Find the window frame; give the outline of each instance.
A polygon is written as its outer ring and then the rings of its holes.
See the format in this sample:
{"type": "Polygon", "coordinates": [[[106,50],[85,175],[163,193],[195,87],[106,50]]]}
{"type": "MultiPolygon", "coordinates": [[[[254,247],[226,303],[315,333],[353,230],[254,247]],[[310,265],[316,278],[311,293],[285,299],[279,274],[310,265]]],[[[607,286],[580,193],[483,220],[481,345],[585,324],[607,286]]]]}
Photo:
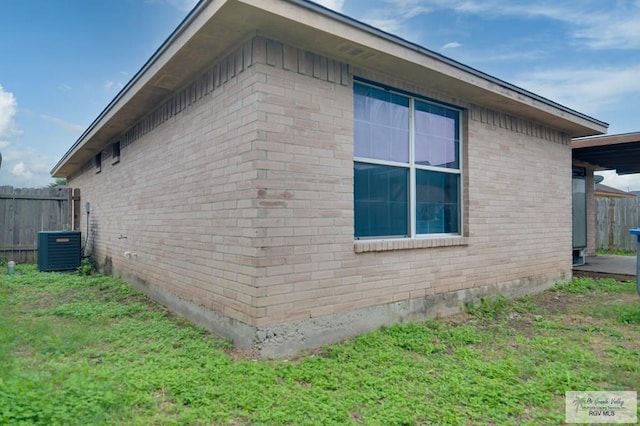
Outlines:
{"type": "MultiPolygon", "coordinates": [[[[355,236],[355,195],[354,199],[354,240],[359,241],[386,240],[429,239],[455,237],[461,237],[465,236],[464,189],[464,151],[465,143],[463,130],[464,108],[449,104],[382,84],[359,78],[354,77],[352,92],[355,96],[356,85],[369,87],[409,98],[409,142],[409,158],[407,163],[395,161],[355,156],[355,125],[354,129],[354,148],[353,165],[355,171],[355,163],[395,167],[401,167],[409,170],[407,187],[408,191],[408,235],[402,236],[398,235],[384,236],[355,236]],[[418,170],[458,175],[457,196],[458,232],[452,233],[417,233],[417,214],[416,210],[417,200],[416,175],[418,170]],[[415,124],[416,102],[421,102],[445,108],[456,112],[457,131],[457,168],[426,165],[416,163],[416,129],[415,124]]],[[[355,110],[354,112],[354,125],[355,123],[355,110]]]]}

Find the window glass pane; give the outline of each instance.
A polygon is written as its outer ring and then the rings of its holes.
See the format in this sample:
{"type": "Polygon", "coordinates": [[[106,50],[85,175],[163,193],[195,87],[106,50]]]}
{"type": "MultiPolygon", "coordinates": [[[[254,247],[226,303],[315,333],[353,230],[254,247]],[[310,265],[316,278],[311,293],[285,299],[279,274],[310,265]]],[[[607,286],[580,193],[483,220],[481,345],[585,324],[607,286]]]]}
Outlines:
{"type": "Polygon", "coordinates": [[[408,236],[408,181],[409,169],[402,167],[394,167],[354,162],[354,206],[355,234],[356,238],[367,237],[408,236]]]}
{"type": "Polygon", "coordinates": [[[354,217],[356,238],[377,237],[409,237],[411,219],[415,220],[416,234],[459,234],[461,229],[460,204],[461,178],[459,173],[448,173],[417,168],[422,165],[460,170],[460,156],[459,111],[443,106],[412,98],[386,90],[356,83],[354,87],[354,155],[361,158],[362,162],[354,162],[354,217]],[[404,163],[407,167],[372,164],[366,159],[404,163]],[[410,193],[409,177],[415,171],[415,194],[410,193]],[[410,159],[410,139],[415,141],[413,152],[414,158],[410,159]],[[415,211],[409,211],[410,201],[415,199],[415,211]],[[414,118],[414,126],[410,126],[410,112],[414,118]]]}
{"type": "Polygon", "coordinates": [[[416,234],[445,233],[460,233],[459,214],[459,188],[460,176],[456,174],[420,170],[416,170],[416,234]]]}
{"type": "Polygon", "coordinates": [[[415,101],[415,160],[416,164],[458,169],[459,165],[458,115],[457,111],[450,110],[443,107],[422,102],[415,101]]]}
{"type": "Polygon", "coordinates": [[[372,138],[371,126],[370,122],[366,121],[362,121],[354,120],[354,155],[358,157],[372,158],[371,148],[372,148],[371,142],[372,138]]]}
{"type": "Polygon", "coordinates": [[[391,161],[404,162],[409,162],[409,98],[382,90],[366,86],[354,84],[354,156],[391,161]]]}

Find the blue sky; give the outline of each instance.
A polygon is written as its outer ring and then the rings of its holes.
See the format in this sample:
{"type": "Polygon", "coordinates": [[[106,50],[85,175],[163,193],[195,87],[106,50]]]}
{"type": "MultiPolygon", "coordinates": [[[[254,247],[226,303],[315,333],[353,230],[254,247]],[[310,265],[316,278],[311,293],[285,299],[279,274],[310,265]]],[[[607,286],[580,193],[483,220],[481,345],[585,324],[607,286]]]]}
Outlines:
{"type": "MultiPolygon", "coordinates": [[[[321,0],[321,4],[589,115],[609,123],[609,134],[640,132],[640,0],[567,0],[562,2],[539,0],[321,0]]],[[[52,167],[175,28],[197,1],[191,0],[0,0],[0,148],[3,158],[0,174],[0,184],[21,187],[44,186],[53,181],[49,174],[52,167]]],[[[605,184],[625,190],[640,190],[640,175],[619,176],[606,171],[605,184]]]]}

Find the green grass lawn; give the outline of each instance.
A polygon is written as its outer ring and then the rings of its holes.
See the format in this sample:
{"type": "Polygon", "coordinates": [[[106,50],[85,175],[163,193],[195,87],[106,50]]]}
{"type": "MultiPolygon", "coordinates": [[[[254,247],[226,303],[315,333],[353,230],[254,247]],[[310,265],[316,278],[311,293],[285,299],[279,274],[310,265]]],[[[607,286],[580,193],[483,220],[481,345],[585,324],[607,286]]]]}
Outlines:
{"type": "Polygon", "coordinates": [[[564,421],[564,392],[570,390],[640,390],[640,298],[635,292],[635,284],[603,280],[579,279],[536,296],[511,301],[500,297],[488,300],[455,317],[390,327],[290,360],[255,361],[234,350],[228,342],[174,316],[118,280],[109,277],[37,272],[33,265],[20,265],[15,275],[0,274],[0,424],[84,425],[103,424],[138,425],[230,424],[303,425],[362,424],[385,425],[444,424],[476,425],[559,424],[564,421]]]}
{"type": "Polygon", "coordinates": [[[636,256],[636,252],[635,251],[625,250],[611,250],[613,251],[603,249],[599,249],[596,253],[597,255],[601,255],[608,256],[606,255],[615,256],[636,256]]]}

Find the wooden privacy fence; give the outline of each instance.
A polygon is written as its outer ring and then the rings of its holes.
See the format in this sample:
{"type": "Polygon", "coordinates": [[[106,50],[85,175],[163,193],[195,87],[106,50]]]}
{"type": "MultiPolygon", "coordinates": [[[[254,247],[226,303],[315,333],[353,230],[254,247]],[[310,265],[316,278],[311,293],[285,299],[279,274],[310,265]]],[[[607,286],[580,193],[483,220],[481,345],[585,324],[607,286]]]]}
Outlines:
{"type": "Polygon", "coordinates": [[[614,198],[596,197],[596,249],[613,251],[618,250],[631,251],[635,252],[637,248],[637,237],[629,233],[629,229],[640,227],[640,198],[636,197],[630,198],[614,198]]]}
{"type": "Polygon", "coordinates": [[[80,191],[65,187],[43,188],[14,188],[10,186],[0,186],[0,260],[13,260],[17,262],[35,262],[37,253],[37,239],[39,231],[50,231],[78,229],[79,225],[79,209],[80,191]]]}

